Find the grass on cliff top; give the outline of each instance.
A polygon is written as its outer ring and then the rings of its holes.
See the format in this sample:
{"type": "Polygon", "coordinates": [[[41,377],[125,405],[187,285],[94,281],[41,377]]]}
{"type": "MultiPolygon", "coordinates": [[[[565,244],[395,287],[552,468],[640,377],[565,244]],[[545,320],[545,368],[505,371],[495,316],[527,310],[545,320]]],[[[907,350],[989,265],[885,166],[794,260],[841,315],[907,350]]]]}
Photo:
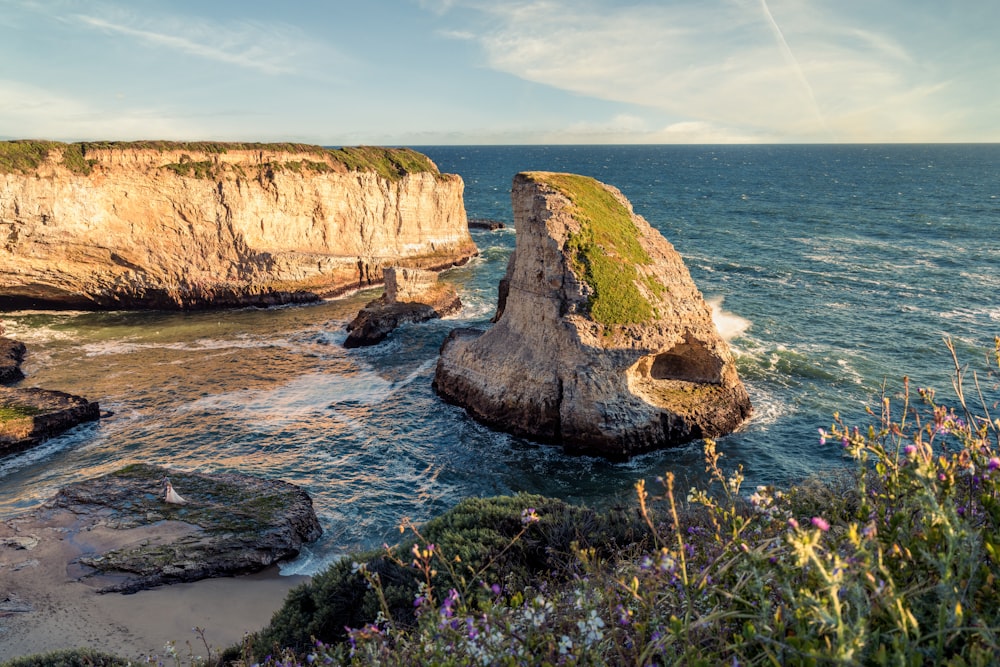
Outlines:
{"type": "MultiPolygon", "coordinates": [[[[74,173],[88,174],[96,161],[86,156],[96,150],[154,150],[159,152],[178,151],[207,154],[222,154],[232,151],[267,151],[294,154],[311,154],[317,156],[317,161],[271,163],[271,167],[280,169],[287,164],[289,169],[299,171],[303,165],[316,172],[332,171],[339,165],[350,171],[374,171],[386,179],[395,181],[410,173],[428,172],[438,174],[437,168],[429,158],[411,149],[362,146],[330,149],[315,145],[290,143],[184,142],[160,141],[108,142],[84,142],[68,144],[54,141],[33,140],[0,141],[0,173],[33,173],[47,158],[51,151],[58,149],[63,151],[62,165],[74,173]]],[[[179,174],[205,178],[210,176],[210,170],[196,168],[205,162],[189,161],[165,166],[179,174]]]]}
{"type": "Polygon", "coordinates": [[[94,162],[85,158],[84,144],[65,144],[53,141],[16,140],[0,142],[0,173],[32,173],[46,160],[50,152],[55,149],[63,149],[63,155],[61,164],[72,172],[80,174],[89,174],[94,162]]]}
{"type": "MultiPolygon", "coordinates": [[[[534,181],[549,185],[565,195],[573,204],[573,215],[581,226],[580,231],[569,238],[567,244],[573,269],[593,290],[589,302],[592,319],[605,326],[640,324],[650,321],[656,314],[654,307],[636,286],[641,277],[635,266],[651,264],[651,258],[638,241],[639,233],[627,208],[609,191],[593,178],[578,175],[532,172],[526,175],[534,181]]],[[[663,288],[654,280],[643,280],[654,294],[660,294],[663,288]]]]}

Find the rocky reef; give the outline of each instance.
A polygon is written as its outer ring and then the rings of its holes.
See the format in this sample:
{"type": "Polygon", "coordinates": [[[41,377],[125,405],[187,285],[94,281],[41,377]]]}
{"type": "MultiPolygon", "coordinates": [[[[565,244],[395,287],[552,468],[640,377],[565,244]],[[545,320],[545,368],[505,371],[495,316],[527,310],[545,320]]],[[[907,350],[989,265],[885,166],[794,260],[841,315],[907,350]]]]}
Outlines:
{"type": "MultiPolygon", "coordinates": [[[[71,559],[65,566],[72,576],[92,583],[99,592],[134,592],[160,585],[255,572],[298,554],[303,544],[317,539],[322,532],[308,495],[300,487],[278,480],[268,480],[240,474],[203,474],[177,471],[138,463],[103,476],[66,486],[39,509],[0,522],[0,544],[24,550],[53,539],[74,545],[74,552],[62,555],[71,559]],[[187,503],[179,504],[165,502],[164,479],[168,477],[187,503]]],[[[0,567],[4,562],[4,552],[0,548],[0,567]]]]}
{"type": "Polygon", "coordinates": [[[408,269],[400,267],[389,267],[384,270],[385,290],[383,295],[367,304],[347,326],[349,334],[344,343],[347,349],[377,344],[382,341],[401,324],[422,322],[456,313],[461,309],[462,304],[453,286],[438,282],[437,273],[419,269],[408,269]]]}
{"type": "Polygon", "coordinates": [[[332,150],[309,145],[146,142],[61,144],[56,142],[0,141],[0,308],[183,309],[308,301],[381,282],[384,265],[440,270],[466,261],[478,252],[469,234],[460,176],[441,173],[429,158],[411,150],[363,147],[332,150]]]}
{"type": "Polygon", "coordinates": [[[434,381],[435,390],[446,400],[465,407],[472,416],[496,428],[538,440],[560,444],[567,452],[592,454],[617,459],[703,437],[717,437],[738,428],[751,414],[751,406],[727,345],[715,329],[710,310],[676,250],[639,215],[617,189],[584,176],[528,171],[513,178],[512,201],[517,240],[500,293],[495,326],[487,331],[456,329],[443,344],[434,381]]]}

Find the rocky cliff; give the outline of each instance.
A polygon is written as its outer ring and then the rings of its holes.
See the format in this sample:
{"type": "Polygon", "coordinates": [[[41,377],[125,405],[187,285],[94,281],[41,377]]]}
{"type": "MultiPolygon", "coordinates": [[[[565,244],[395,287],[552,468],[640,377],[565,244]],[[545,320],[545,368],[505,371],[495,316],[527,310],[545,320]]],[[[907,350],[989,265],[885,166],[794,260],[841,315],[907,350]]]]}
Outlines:
{"type": "Polygon", "coordinates": [[[568,452],[596,454],[615,459],[701,437],[719,436],[736,428],[751,414],[750,400],[737,374],[729,348],[716,330],[708,307],[675,249],[639,215],[618,190],[583,176],[534,172],[516,175],[511,196],[518,240],[501,291],[496,323],[487,333],[457,329],[443,345],[433,384],[441,397],[463,406],[475,417],[497,428],[562,445],[568,452]]]}
{"type": "Polygon", "coordinates": [[[382,266],[393,265],[438,270],[466,261],[478,252],[468,232],[461,177],[441,174],[427,157],[406,149],[354,148],[331,150],[313,146],[280,144],[228,144],[151,142],[62,144],[54,142],[0,142],[0,309],[16,307],[125,308],[192,308],[311,300],[380,282],[382,266]]]}

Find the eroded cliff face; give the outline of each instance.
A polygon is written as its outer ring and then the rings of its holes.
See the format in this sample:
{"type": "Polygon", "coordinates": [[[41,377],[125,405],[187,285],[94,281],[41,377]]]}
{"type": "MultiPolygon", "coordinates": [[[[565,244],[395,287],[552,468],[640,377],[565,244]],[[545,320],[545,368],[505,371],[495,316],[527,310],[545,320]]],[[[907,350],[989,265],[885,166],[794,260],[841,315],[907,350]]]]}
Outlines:
{"type": "Polygon", "coordinates": [[[149,308],[194,308],[313,300],[382,281],[382,266],[395,265],[437,270],[465,262],[478,252],[468,232],[461,177],[440,174],[430,160],[411,151],[366,148],[332,151],[310,146],[197,144],[51,144],[37,163],[0,173],[0,307],[149,308]]]}
{"type": "Polygon", "coordinates": [[[502,289],[496,324],[488,331],[456,330],[444,344],[433,384],[443,398],[466,408],[474,417],[503,430],[562,445],[567,451],[623,459],[640,452],[731,432],[747,419],[752,408],[726,343],[718,334],[709,309],[674,247],[635,213],[620,191],[586,177],[535,172],[515,176],[512,197],[517,243],[502,289]]]}

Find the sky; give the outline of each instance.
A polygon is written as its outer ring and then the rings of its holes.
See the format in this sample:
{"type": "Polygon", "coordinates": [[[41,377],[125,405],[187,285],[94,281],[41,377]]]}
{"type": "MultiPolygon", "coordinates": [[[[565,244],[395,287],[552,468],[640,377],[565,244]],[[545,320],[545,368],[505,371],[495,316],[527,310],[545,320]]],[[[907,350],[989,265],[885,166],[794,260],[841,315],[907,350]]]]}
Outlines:
{"type": "Polygon", "coordinates": [[[29,138],[68,141],[149,139],[301,142],[326,145],[550,144],[1000,142],[1000,0],[267,0],[0,0],[0,139],[29,138]]]}

